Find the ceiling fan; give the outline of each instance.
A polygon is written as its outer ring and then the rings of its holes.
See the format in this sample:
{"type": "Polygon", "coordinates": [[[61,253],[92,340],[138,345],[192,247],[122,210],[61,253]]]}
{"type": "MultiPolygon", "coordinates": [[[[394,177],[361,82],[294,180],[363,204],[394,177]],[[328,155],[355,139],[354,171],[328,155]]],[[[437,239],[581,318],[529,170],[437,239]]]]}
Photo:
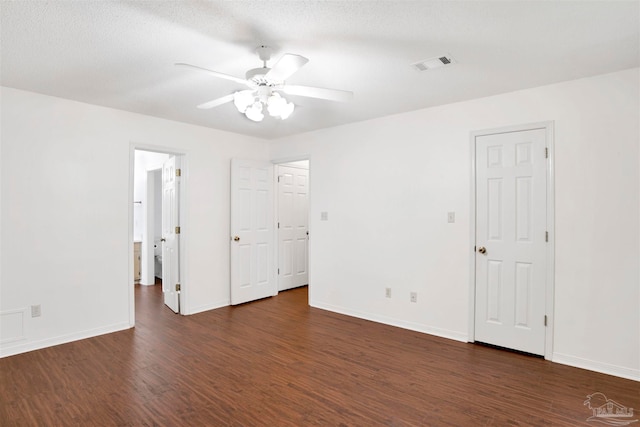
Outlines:
{"type": "Polygon", "coordinates": [[[285,84],[286,80],[308,62],[308,58],[298,55],[286,53],[278,60],[272,68],[267,67],[267,63],[270,59],[271,49],[266,46],[261,46],[255,49],[263,63],[262,67],[252,69],[246,72],[245,79],[240,78],[201,67],[184,63],[178,63],[174,65],[208,73],[216,77],[236,82],[249,88],[216,99],[199,105],[196,108],[210,109],[232,101],[240,113],[244,113],[246,117],[254,121],[260,121],[264,118],[263,107],[266,106],[269,115],[282,119],[289,117],[294,109],[294,104],[281,96],[280,92],[287,94],[334,101],[346,102],[353,98],[353,92],[349,91],[285,84]]]}

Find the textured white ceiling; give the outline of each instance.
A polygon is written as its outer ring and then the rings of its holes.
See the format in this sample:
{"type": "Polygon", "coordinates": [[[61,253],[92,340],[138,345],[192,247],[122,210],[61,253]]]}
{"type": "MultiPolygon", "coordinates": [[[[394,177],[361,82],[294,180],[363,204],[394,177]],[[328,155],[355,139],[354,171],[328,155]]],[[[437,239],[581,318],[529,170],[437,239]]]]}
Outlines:
{"type": "Polygon", "coordinates": [[[640,66],[640,1],[277,1],[1,1],[1,56],[0,83],[6,86],[264,138],[273,138],[422,108],[640,66]],[[250,122],[229,103],[211,110],[198,110],[194,106],[243,88],[235,83],[173,66],[174,62],[186,62],[240,77],[249,69],[262,65],[253,50],[262,43],[274,47],[274,60],[285,52],[303,55],[311,61],[289,79],[288,83],[351,90],[356,93],[353,102],[341,103],[288,96],[298,108],[286,122],[266,117],[262,123],[250,122]],[[409,64],[446,53],[456,60],[455,65],[419,73],[409,64]]]}

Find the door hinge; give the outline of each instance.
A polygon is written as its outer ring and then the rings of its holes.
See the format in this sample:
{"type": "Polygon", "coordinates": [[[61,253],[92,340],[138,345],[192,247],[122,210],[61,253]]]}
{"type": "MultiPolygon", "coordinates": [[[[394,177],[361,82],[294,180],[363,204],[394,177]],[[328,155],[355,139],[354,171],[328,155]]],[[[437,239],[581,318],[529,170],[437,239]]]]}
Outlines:
{"type": "Polygon", "coordinates": [[[278,176],[277,178],[277,182],[281,182],[280,181],[281,176],[278,176]]]}
{"type": "Polygon", "coordinates": [[[547,230],[545,233],[545,242],[548,242],[549,240],[549,234],[547,230]]]}
{"type": "Polygon", "coordinates": [[[548,148],[549,147],[545,147],[545,158],[548,158],[549,157],[548,148]]]}
{"type": "Polygon", "coordinates": [[[477,246],[474,246],[474,252],[478,251],[477,250],[477,246]]]}
{"type": "Polygon", "coordinates": [[[280,224],[278,221],[277,226],[278,230],[280,228],[280,224]]]}
{"type": "Polygon", "coordinates": [[[175,171],[176,177],[181,177],[181,169],[177,168],[175,171]]]}
{"type": "Polygon", "coordinates": [[[280,274],[280,270],[278,267],[277,272],[278,270],[278,276],[280,274]]]}
{"type": "Polygon", "coordinates": [[[181,284],[179,283],[178,282],[175,286],[175,288],[176,292],[180,292],[181,290],[181,284]]]}
{"type": "Polygon", "coordinates": [[[180,226],[176,226],[175,229],[175,234],[180,234],[181,231],[180,226]]]}
{"type": "Polygon", "coordinates": [[[545,315],[544,318],[544,326],[547,326],[547,315],[545,315]]]}

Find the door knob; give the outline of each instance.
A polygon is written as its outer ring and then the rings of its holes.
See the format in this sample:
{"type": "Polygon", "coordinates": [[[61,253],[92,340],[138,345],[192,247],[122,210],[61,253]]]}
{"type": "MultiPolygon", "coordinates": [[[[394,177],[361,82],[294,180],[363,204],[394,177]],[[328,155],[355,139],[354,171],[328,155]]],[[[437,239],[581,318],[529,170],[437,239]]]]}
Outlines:
{"type": "Polygon", "coordinates": [[[240,237],[238,236],[234,236],[233,240],[237,242],[238,241],[240,240],[240,237]]]}
{"type": "Polygon", "coordinates": [[[486,248],[484,247],[480,247],[479,246],[478,251],[481,254],[485,254],[486,252],[486,248]]]}

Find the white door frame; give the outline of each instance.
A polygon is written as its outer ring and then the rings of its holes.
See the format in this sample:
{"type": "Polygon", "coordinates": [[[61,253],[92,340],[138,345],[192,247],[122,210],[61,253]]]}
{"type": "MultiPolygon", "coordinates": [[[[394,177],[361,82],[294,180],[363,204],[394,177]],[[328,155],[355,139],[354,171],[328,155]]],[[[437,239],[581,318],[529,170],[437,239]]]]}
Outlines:
{"type": "MultiPolygon", "coordinates": [[[[311,211],[312,202],[311,179],[311,158],[309,154],[304,154],[299,156],[280,158],[272,160],[275,172],[276,166],[282,164],[300,161],[308,161],[309,178],[308,189],[308,207],[309,205],[308,214],[309,218],[308,223],[309,238],[308,247],[308,291],[308,299],[311,300],[312,289],[311,264],[311,242],[312,234],[311,211]]],[[[274,173],[274,199],[275,213],[274,217],[275,243],[275,253],[274,260],[276,271],[279,265],[279,244],[277,236],[277,223],[279,214],[277,173],[274,173]]],[[[276,285],[276,291],[279,292],[276,285]]]]}
{"type": "Polygon", "coordinates": [[[187,210],[188,176],[188,151],[172,147],[160,146],[131,142],[129,149],[129,190],[128,199],[129,203],[128,216],[128,225],[129,271],[127,285],[129,300],[129,327],[135,327],[135,299],[133,257],[133,207],[134,181],[135,151],[138,150],[162,153],[178,156],[181,158],[181,186],[179,198],[179,204],[181,223],[181,236],[179,242],[181,286],[180,297],[180,314],[188,313],[188,288],[187,249],[188,229],[187,222],[188,214],[187,210]]]}
{"type": "Polygon", "coordinates": [[[471,185],[470,190],[471,197],[470,210],[470,243],[469,253],[470,265],[468,331],[468,342],[475,342],[475,323],[476,255],[475,251],[476,241],[476,167],[475,163],[476,155],[476,137],[500,133],[517,132],[538,129],[544,129],[546,133],[546,145],[548,149],[546,196],[546,216],[549,241],[546,247],[547,269],[545,291],[545,311],[547,318],[545,334],[545,346],[544,357],[548,360],[552,359],[553,350],[555,266],[555,229],[554,216],[555,209],[554,198],[554,121],[548,121],[535,123],[476,131],[470,134],[471,185]]]}

